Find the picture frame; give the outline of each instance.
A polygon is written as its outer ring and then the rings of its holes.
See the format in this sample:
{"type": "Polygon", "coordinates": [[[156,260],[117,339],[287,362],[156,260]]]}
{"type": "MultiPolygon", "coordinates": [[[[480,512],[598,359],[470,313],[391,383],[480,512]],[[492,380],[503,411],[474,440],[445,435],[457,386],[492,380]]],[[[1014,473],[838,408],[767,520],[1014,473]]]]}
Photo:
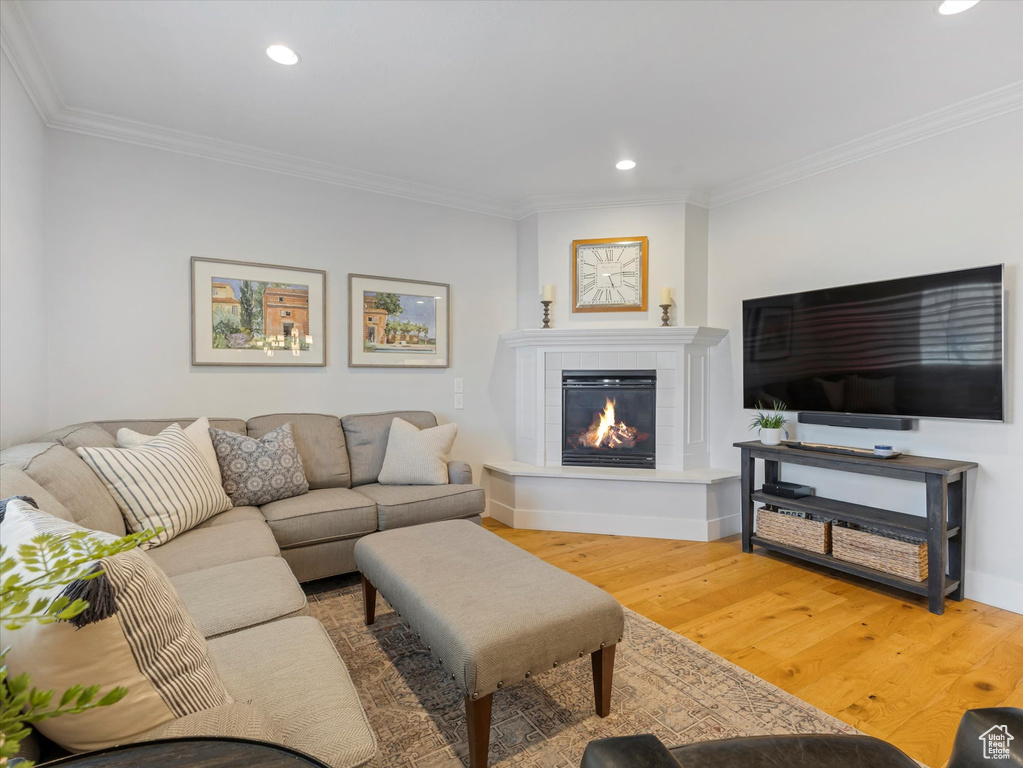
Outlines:
{"type": "Polygon", "coordinates": [[[572,240],[571,259],[572,313],[601,312],[646,312],[648,305],[648,268],[649,238],[644,236],[572,240]]]}
{"type": "Polygon", "coordinates": [[[322,367],[326,365],[326,273],[322,270],[240,261],[193,257],[190,261],[191,345],[191,365],[196,366],[322,367]]]}
{"type": "Polygon", "coordinates": [[[450,341],[450,284],[349,273],[349,358],[348,367],[423,368],[448,368],[451,364],[450,341]]]}

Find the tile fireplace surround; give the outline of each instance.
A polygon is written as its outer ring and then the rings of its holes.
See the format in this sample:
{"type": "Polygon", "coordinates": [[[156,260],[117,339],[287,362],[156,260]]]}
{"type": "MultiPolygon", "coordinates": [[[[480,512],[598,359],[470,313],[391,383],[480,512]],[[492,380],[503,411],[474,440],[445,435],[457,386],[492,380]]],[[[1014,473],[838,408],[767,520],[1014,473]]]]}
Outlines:
{"type": "Polygon", "coordinates": [[[513,527],[708,541],[739,531],[738,472],[710,468],[708,447],[707,350],[725,338],[726,330],[703,327],[659,327],[628,329],[568,329],[520,330],[502,334],[502,342],[516,351],[516,461],[484,464],[490,476],[490,515],[513,527]],[[562,370],[656,370],[656,469],[562,467],[562,370]]]}

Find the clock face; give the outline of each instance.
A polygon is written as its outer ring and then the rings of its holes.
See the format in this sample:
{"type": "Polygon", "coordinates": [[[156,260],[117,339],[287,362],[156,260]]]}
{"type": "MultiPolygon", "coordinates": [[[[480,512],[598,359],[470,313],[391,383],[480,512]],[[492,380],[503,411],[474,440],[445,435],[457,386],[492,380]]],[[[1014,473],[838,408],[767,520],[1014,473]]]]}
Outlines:
{"type": "Polygon", "coordinates": [[[599,241],[575,241],[574,246],[574,259],[575,311],[645,311],[646,257],[646,238],[599,241]]]}

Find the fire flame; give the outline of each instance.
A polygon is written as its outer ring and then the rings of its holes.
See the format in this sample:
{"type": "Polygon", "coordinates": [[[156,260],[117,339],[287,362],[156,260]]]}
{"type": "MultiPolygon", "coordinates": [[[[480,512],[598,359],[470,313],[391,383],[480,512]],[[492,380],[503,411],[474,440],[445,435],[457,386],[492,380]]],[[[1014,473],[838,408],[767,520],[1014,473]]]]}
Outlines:
{"type": "Polygon", "coordinates": [[[577,433],[571,438],[571,442],[578,447],[614,449],[631,449],[650,436],[646,433],[640,432],[637,428],[627,425],[623,420],[618,422],[615,409],[616,401],[610,398],[606,398],[603,411],[595,415],[590,427],[577,433]]]}
{"type": "Polygon", "coordinates": [[[604,409],[600,416],[600,419],[594,441],[594,446],[599,447],[603,442],[608,433],[615,425],[615,401],[607,397],[604,409]]]}

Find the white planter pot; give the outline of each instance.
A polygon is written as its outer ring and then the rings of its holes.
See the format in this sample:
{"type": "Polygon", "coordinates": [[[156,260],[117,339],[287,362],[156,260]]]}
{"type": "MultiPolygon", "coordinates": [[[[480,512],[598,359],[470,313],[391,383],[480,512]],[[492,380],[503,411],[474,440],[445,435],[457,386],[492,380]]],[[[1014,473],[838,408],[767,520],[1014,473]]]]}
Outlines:
{"type": "Polygon", "coordinates": [[[787,434],[783,428],[773,429],[767,429],[763,428],[759,430],[760,442],[765,445],[779,445],[782,441],[783,434],[787,437],[787,434]]]}

